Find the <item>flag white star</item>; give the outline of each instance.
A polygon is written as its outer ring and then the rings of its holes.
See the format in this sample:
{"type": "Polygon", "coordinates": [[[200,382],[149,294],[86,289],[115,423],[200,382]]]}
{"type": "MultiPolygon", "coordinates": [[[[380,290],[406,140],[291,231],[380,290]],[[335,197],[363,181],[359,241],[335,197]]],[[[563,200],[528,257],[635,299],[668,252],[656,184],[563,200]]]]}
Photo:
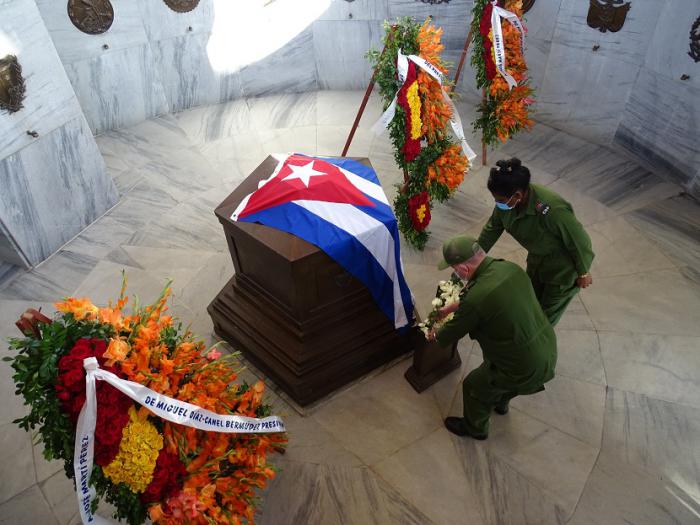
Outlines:
{"type": "Polygon", "coordinates": [[[308,189],[311,177],[315,176],[326,175],[326,173],[320,172],[313,169],[313,160],[307,164],[302,166],[298,166],[289,164],[289,167],[293,172],[282,179],[284,180],[300,179],[308,189]]]}

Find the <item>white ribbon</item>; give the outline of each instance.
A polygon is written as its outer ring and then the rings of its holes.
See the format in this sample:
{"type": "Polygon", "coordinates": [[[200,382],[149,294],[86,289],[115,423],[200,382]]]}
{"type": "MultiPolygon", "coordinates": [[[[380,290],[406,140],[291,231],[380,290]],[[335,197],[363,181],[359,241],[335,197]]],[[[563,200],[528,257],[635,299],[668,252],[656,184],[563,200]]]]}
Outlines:
{"type": "Polygon", "coordinates": [[[497,69],[506,81],[510,89],[517,86],[517,81],[506,71],[506,64],[505,49],[502,32],[501,18],[505,18],[520,32],[521,40],[521,49],[524,49],[524,40],[525,28],[517,15],[498,6],[496,0],[492,0],[493,8],[491,18],[491,23],[493,35],[493,44],[495,64],[497,69]]]}
{"type": "Polygon", "coordinates": [[[97,412],[95,380],[105,381],[138,403],[147,408],[157,416],[168,421],[201,430],[228,433],[262,433],[285,432],[284,424],[278,416],[256,418],[234,415],[221,415],[192,404],[174,399],[156,392],[140,384],[122,379],[110,372],[100,369],[96,357],[84,358],[84,367],[86,371],[86,399],[79,416],[76,431],[74,455],[74,470],[79,508],[83,524],[107,525],[109,522],[92,513],[91,507],[95,496],[95,489],[90,486],[90,477],[93,466],[94,450],[94,436],[97,412]]]}
{"type": "MultiPolygon", "coordinates": [[[[405,82],[408,71],[408,60],[410,60],[433,77],[440,84],[442,94],[445,101],[451,109],[450,125],[455,135],[459,140],[465,155],[471,162],[477,155],[469,146],[464,135],[460,117],[452,100],[443,88],[443,74],[433,65],[421,57],[414,55],[403,55],[399,48],[397,59],[397,69],[400,86],[399,91],[405,82]]],[[[371,128],[376,135],[381,135],[388,127],[395,115],[398,92],[380,118],[371,128]]]]}

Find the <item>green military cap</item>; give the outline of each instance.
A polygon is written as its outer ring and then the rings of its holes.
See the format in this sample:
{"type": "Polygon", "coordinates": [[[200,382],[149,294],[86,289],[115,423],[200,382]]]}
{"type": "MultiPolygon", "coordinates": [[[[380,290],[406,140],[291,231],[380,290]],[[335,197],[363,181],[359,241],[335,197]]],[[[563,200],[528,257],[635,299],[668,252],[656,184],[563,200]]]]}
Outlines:
{"type": "Polygon", "coordinates": [[[443,254],[444,260],[438,264],[438,269],[443,270],[450,266],[461,263],[466,261],[478,252],[480,248],[476,238],[468,235],[458,235],[448,240],[443,243],[443,254]]]}

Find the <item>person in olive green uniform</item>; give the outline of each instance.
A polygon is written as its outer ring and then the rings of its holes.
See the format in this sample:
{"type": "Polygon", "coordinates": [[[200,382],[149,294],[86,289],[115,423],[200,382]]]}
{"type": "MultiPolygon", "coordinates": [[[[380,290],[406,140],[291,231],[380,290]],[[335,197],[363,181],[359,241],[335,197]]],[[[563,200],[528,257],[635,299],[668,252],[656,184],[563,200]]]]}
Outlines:
{"type": "Polygon", "coordinates": [[[458,305],[442,308],[441,317],[454,312],[454,317],[443,325],[437,333],[430,333],[428,338],[436,340],[442,346],[448,346],[467,334],[481,345],[484,363],[467,376],[463,382],[464,413],[462,418],[450,417],[445,419],[446,429],[458,435],[468,435],[476,439],[485,439],[488,435],[490,413],[493,408],[500,414],[507,414],[509,401],[515,396],[535,393],[544,389],[543,385],[554,377],[557,356],[556,339],[553,328],[539,305],[528,277],[524,270],[514,263],[489,257],[479,246],[475,238],[463,235],[447,241],[443,246],[444,261],[439,265],[440,270],[450,266],[467,284],[461,294],[458,305]]]}
{"type": "Polygon", "coordinates": [[[581,288],[585,288],[593,282],[589,272],[594,257],[590,238],[574,214],[571,205],[558,194],[542,186],[530,183],[530,172],[517,158],[497,161],[497,167],[491,169],[488,187],[496,201],[496,207],[478,239],[480,245],[487,253],[499,238],[504,230],[511,234],[528,252],[527,271],[541,306],[553,326],[558,322],[570,302],[581,288]]]}

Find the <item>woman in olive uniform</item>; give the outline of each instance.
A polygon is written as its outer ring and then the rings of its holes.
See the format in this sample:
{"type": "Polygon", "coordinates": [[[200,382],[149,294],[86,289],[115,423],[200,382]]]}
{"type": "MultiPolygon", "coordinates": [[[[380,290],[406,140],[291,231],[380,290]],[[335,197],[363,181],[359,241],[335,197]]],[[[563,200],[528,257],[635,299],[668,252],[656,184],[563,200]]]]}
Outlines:
{"type": "Polygon", "coordinates": [[[527,271],[541,307],[552,325],[556,325],[570,302],[580,289],[588,287],[592,282],[589,270],[594,257],[590,238],[574,214],[571,205],[558,194],[538,184],[530,183],[530,171],[516,158],[498,161],[496,167],[491,169],[487,186],[496,201],[496,207],[477,240],[479,244],[487,253],[505,230],[515,238],[528,252],[527,271]]]}

